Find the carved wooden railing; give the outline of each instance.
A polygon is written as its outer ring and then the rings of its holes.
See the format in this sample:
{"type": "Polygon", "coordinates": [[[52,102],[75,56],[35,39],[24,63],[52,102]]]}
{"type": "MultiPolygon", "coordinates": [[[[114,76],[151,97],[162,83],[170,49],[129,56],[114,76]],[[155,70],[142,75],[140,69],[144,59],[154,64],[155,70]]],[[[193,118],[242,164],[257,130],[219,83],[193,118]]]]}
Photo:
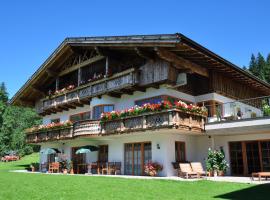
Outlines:
{"type": "Polygon", "coordinates": [[[117,91],[118,90],[136,85],[138,82],[138,74],[135,70],[134,68],[133,68],[117,74],[116,74],[111,77],[102,79],[88,84],[77,88],[75,89],[76,90],[68,91],[64,94],[55,97],[51,99],[44,100],[42,108],[45,110],[51,108],[56,107],[63,104],[67,104],[73,102],[74,102],[103,94],[113,91],[117,91]]]}
{"type": "Polygon", "coordinates": [[[73,135],[74,137],[78,136],[87,135],[96,135],[101,133],[100,121],[92,120],[84,120],[86,121],[81,121],[76,123],[73,125],[74,129],[73,135]]]}
{"type": "Polygon", "coordinates": [[[183,112],[177,109],[173,109],[171,110],[167,110],[159,112],[146,113],[138,116],[131,116],[116,120],[108,121],[102,123],[102,134],[111,134],[124,132],[128,132],[152,129],[169,128],[179,128],[192,131],[197,131],[201,132],[204,131],[204,127],[205,117],[196,114],[183,112]]]}
{"type": "Polygon", "coordinates": [[[71,125],[70,127],[66,127],[61,129],[51,130],[43,131],[39,131],[31,133],[27,133],[26,138],[26,142],[29,143],[37,143],[49,141],[59,140],[68,139],[73,137],[73,128],[71,125]]]}
{"type": "Polygon", "coordinates": [[[28,133],[26,139],[28,143],[39,143],[48,141],[52,141],[65,139],[69,139],[81,136],[102,135],[122,133],[127,133],[135,131],[139,131],[152,130],[166,128],[172,128],[181,129],[187,131],[200,132],[204,131],[204,127],[205,117],[192,113],[186,113],[177,109],[172,109],[170,110],[166,110],[159,112],[143,113],[145,114],[134,116],[130,116],[123,118],[104,122],[100,123],[100,121],[90,120],[80,121],[75,123],[71,126],[66,128],[55,130],[35,132],[36,133],[28,133]]]}

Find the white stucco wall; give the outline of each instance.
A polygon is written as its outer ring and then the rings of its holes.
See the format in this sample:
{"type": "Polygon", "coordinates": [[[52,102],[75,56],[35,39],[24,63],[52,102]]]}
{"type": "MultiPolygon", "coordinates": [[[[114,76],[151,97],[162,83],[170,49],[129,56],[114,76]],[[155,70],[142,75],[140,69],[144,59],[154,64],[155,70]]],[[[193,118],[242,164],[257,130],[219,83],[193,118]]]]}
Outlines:
{"type": "MultiPolygon", "coordinates": [[[[163,165],[163,171],[158,175],[163,176],[172,176],[177,175],[177,171],[173,169],[172,162],[175,162],[175,141],[180,141],[185,142],[186,148],[186,160],[191,161],[204,161],[203,159],[207,153],[208,147],[203,148],[203,144],[200,142],[198,147],[197,139],[201,137],[191,135],[175,133],[176,132],[166,132],[158,131],[160,132],[153,131],[155,132],[142,133],[130,134],[118,136],[106,137],[102,137],[102,139],[84,139],[67,141],[63,144],[64,143],[47,143],[41,146],[42,149],[50,147],[53,148],[57,148],[60,150],[64,149],[64,153],[68,155],[70,160],[71,154],[71,147],[89,145],[97,145],[107,144],[109,149],[108,156],[108,160],[112,162],[117,161],[122,163],[122,173],[124,173],[124,143],[147,142],[151,142],[152,152],[152,161],[157,162],[163,165]],[[156,148],[159,143],[160,149],[156,148]]],[[[93,152],[87,155],[87,161],[88,163],[97,161],[98,157],[98,152],[93,152]]],[[[47,157],[43,157],[41,162],[46,162],[47,157]]],[[[205,135],[204,138],[208,138],[205,135]]]]}

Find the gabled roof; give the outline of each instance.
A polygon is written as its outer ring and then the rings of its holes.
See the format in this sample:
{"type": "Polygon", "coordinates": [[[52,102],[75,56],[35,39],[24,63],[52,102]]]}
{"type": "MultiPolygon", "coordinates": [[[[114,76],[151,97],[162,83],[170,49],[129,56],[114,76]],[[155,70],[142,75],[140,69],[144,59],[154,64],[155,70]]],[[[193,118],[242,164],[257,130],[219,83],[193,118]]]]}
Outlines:
{"type": "MultiPolygon", "coordinates": [[[[26,103],[22,103],[27,96],[23,94],[28,90],[33,90],[33,85],[39,81],[46,71],[49,68],[61,58],[67,57],[71,55],[72,51],[71,47],[82,46],[120,48],[135,48],[133,47],[150,48],[161,47],[173,52],[180,56],[190,60],[195,63],[202,64],[208,68],[215,69],[233,74],[240,79],[253,87],[256,87],[260,90],[265,92],[265,94],[270,94],[270,85],[254,76],[214,53],[190,39],[183,35],[178,33],[174,34],[141,35],[117,36],[93,37],[74,37],[66,38],[46,60],[37,70],[11,99],[11,104],[21,104],[26,105],[26,103]]],[[[30,106],[34,106],[34,102],[28,102],[30,106]]]]}

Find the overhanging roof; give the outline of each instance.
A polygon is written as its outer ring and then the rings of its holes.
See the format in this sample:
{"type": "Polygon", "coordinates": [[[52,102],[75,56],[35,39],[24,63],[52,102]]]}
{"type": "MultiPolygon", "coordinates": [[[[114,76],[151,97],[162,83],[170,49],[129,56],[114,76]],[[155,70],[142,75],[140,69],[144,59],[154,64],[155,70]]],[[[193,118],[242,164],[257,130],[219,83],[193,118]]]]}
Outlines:
{"type": "MultiPolygon", "coordinates": [[[[217,69],[236,74],[240,78],[247,83],[250,83],[252,87],[257,87],[266,94],[270,95],[270,85],[254,76],[214,53],[190,39],[183,35],[178,33],[174,34],[145,35],[116,36],[96,37],[74,37],[66,38],[46,60],[29,79],[11,99],[11,104],[17,105],[22,104],[24,97],[24,92],[31,89],[31,85],[38,81],[46,71],[58,58],[70,56],[72,46],[85,46],[119,48],[132,48],[136,47],[149,48],[159,47],[166,48],[171,51],[176,52],[176,54],[199,64],[204,63],[204,65],[213,69],[217,69]]],[[[30,105],[31,106],[35,105],[33,101],[30,105]]]]}

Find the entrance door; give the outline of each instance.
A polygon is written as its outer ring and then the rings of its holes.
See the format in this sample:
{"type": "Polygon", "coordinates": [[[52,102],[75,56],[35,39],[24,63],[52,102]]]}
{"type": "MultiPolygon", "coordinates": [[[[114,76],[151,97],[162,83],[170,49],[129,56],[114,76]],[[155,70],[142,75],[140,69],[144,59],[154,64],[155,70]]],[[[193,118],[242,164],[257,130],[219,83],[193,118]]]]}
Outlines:
{"type": "Polygon", "coordinates": [[[253,142],[246,142],[246,150],[247,162],[247,166],[248,174],[252,174],[250,173],[255,172],[261,171],[260,159],[259,150],[259,142],[257,141],[253,142]]]}
{"type": "Polygon", "coordinates": [[[124,166],[125,170],[125,174],[130,175],[144,175],[144,165],[151,161],[152,157],[151,147],[151,143],[128,143],[130,144],[125,144],[125,161],[124,166]]]}
{"type": "Polygon", "coordinates": [[[87,172],[86,159],[86,153],[82,153],[78,154],[75,153],[77,150],[81,148],[82,147],[73,147],[72,150],[72,160],[74,173],[80,174],[85,173],[87,172]]]}

